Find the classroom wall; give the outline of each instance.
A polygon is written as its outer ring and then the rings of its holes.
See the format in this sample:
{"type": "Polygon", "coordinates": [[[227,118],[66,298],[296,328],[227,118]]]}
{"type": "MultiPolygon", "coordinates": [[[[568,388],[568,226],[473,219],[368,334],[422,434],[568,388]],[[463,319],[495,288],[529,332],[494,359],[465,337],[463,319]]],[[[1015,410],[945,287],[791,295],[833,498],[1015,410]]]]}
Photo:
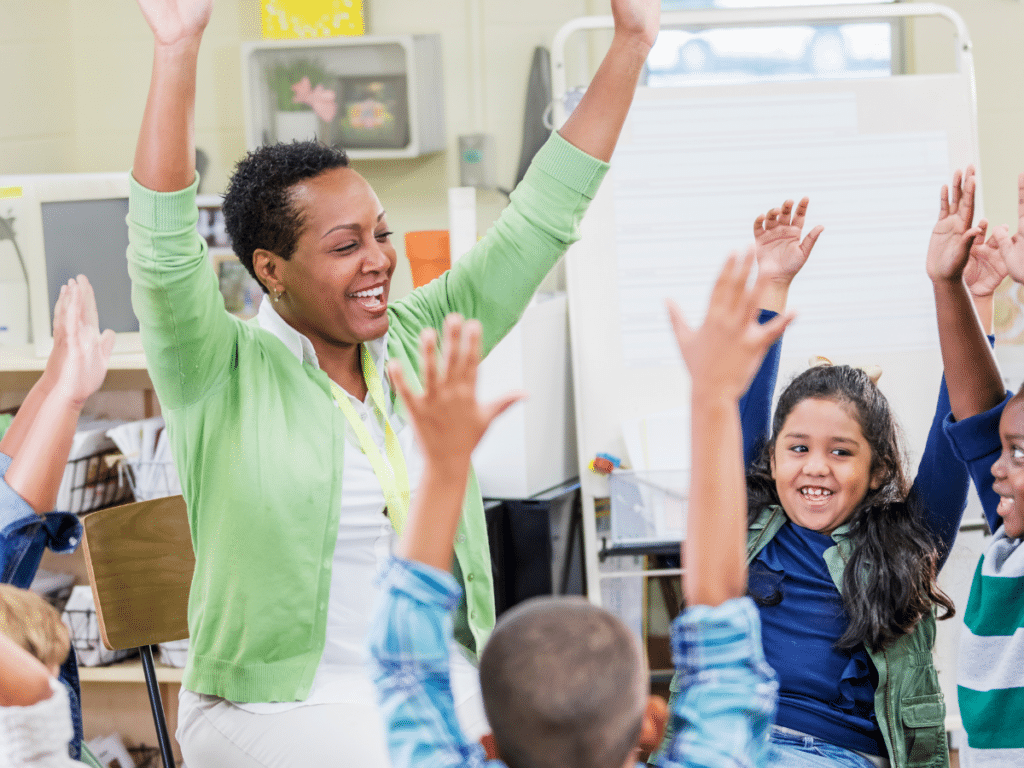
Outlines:
{"type": "MultiPolygon", "coordinates": [[[[1017,216],[1017,175],[1024,170],[1024,142],[1020,141],[1021,127],[1024,123],[1024,103],[1019,97],[1024,81],[1024,3],[1001,0],[946,0],[942,2],[964,18],[971,36],[975,61],[984,213],[994,223],[1016,224],[1017,216]]],[[[949,71],[953,66],[953,47],[950,43],[951,27],[947,22],[937,21],[917,22],[911,28],[908,43],[908,64],[913,72],[949,71]]]]}
{"type": "MultiPolygon", "coordinates": [[[[148,81],[151,51],[150,35],[133,0],[0,0],[0,173],[114,170],[129,167],[148,81]]],[[[400,254],[404,254],[404,231],[447,227],[446,188],[458,183],[456,136],[483,130],[496,136],[498,183],[507,187],[512,183],[518,163],[525,84],[534,46],[548,45],[560,24],[579,15],[608,12],[607,0],[440,0],[412,3],[401,0],[367,0],[370,33],[380,34],[442,32],[448,151],[416,159],[354,163],[375,186],[390,214],[400,254]]],[[[1015,178],[1024,167],[1024,144],[1016,138],[1024,117],[1024,102],[1014,96],[1024,82],[1024,4],[1007,0],[950,0],[947,4],[966,18],[975,46],[985,213],[995,222],[1015,221],[1015,178]]],[[[201,55],[197,111],[197,141],[211,159],[203,191],[221,191],[235,162],[245,150],[238,44],[258,37],[258,0],[218,0],[201,55]]],[[[908,60],[912,71],[933,71],[951,66],[948,28],[940,22],[918,23],[908,31],[908,60]]],[[[480,231],[494,220],[506,201],[499,192],[480,192],[478,196],[480,231]]],[[[403,255],[392,291],[396,299],[411,289],[411,278],[403,255]]],[[[596,39],[576,59],[598,60],[603,42],[596,39]]]]}
{"type": "MultiPolygon", "coordinates": [[[[0,173],[71,172],[116,170],[130,167],[138,125],[148,85],[152,39],[134,0],[0,0],[0,169],[0,173]]],[[[525,88],[534,47],[549,44],[559,25],[578,16],[607,11],[605,0],[436,0],[430,3],[401,0],[367,0],[370,34],[442,33],[447,151],[414,159],[353,162],[354,167],[370,180],[387,208],[401,258],[391,293],[396,299],[411,290],[411,276],[403,255],[405,231],[447,228],[447,188],[458,184],[457,135],[482,131],[496,136],[498,185],[510,187],[518,167],[525,88]]],[[[218,0],[200,54],[196,123],[197,143],[211,159],[201,191],[221,192],[233,166],[245,150],[239,42],[259,38],[258,0],[218,0]]],[[[482,233],[507,202],[499,192],[479,192],[479,224],[482,233]]]]}

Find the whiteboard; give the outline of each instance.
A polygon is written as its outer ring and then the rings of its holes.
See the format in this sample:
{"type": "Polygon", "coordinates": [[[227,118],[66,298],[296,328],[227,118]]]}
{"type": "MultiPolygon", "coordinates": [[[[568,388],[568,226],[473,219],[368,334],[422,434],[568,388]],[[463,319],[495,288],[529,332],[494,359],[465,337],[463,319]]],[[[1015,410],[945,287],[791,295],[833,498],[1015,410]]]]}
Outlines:
{"type": "MultiPolygon", "coordinates": [[[[931,286],[923,268],[928,238],[937,217],[940,186],[950,179],[953,169],[978,162],[972,80],[963,73],[878,79],[639,89],[607,176],[582,225],[582,239],[567,253],[567,270],[581,482],[591,551],[597,544],[593,528],[593,498],[608,496],[606,480],[585,468],[599,451],[624,456],[623,423],[674,409],[677,420],[661,415],[660,422],[677,425],[679,447],[688,446],[685,412],[690,387],[670,333],[663,301],[677,300],[691,323],[701,321],[712,281],[726,255],[751,243],[753,218],[788,199],[811,198],[805,231],[820,223],[826,227],[809,261],[792,286],[788,305],[800,314],[785,336],[779,385],[806,367],[809,355],[823,355],[838,363],[882,366],[881,386],[903,424],[912,461],[920,456],[934,409],[941,371],[931,286]]],[[[588,592],[599,603],[601,587],[594,556],[589,558],[588,592]]]]}

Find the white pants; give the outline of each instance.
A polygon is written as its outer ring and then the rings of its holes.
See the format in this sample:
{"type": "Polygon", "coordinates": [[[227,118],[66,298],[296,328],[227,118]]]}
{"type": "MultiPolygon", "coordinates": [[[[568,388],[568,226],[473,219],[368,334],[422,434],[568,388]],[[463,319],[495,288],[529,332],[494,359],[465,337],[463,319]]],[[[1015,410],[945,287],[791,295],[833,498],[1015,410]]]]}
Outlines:
{"type": "MultiPolygon", "coordinates": [[[[329,765],[390,768],[390,764],[382,718],[376,702],[321,704],[302,706],[271,714],[256,714],[246,711],[219,697],[195,693],[182,687],[179,696],[179,722],[176,734],[187,768],[306,768],[329,765]]],[[[452,684],[458,718],[467,739],[475,741],[490,731],[483,710],[476,670],[465,660],[453,663],[452,684]]]]}

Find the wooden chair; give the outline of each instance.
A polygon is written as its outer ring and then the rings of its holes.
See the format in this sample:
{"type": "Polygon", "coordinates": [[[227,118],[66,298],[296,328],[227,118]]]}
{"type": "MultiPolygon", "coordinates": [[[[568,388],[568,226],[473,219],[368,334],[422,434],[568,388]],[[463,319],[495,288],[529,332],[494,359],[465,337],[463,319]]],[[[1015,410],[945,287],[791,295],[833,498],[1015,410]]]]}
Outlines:
{"type": "Polygon", "coordinates": [[[175,768],[152,652],[158,643],[188,638],[187,614],[188,598],[195,563],[185,503],[181,495],[123,505],[91,513],[83,518],[84,534],[83,544],[95,602],[97,620],[104,645],[113,650],[139,648],[164,768],[175,768]]]}

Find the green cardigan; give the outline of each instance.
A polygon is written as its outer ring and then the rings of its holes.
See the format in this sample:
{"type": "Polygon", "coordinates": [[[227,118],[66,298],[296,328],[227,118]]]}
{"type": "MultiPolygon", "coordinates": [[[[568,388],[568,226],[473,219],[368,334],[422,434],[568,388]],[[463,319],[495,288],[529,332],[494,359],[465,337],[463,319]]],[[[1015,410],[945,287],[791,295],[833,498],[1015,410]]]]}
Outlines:
{"type": "MultiPolygon", "coordinates": [[[[133,182],[130,197],[128,258],[133,300],[151,377],[163,410],[188,509],[196,562],[189,602],[190,651],[182,682],[188,689],[241,702],[292,701],[306,698],[323,651],[333,555],[339,525],[345,422],[322,371],[300,361],[272,334],[226,313],[204,242],[197,234],[196,185],[175,193],[155,193],[133,182]]],[[[579,234],[579,224],[608,167],[554,134],[539,152],[499,220],[476,246],[443,276],[389,306],[388,355],[404,362],[407,371],[418,371],[418,336],[425,326],[440,330],[444,317],[454,311],[483,322],[485,354],[515,325],[542,279],[579,234]]],[[[455,573],[467,595],[456,619],[457,638],[472,655],[482,648],[494,623],[493,585],[482,499],[475,477],[471,477],[455,545],[455,573]]]]}

